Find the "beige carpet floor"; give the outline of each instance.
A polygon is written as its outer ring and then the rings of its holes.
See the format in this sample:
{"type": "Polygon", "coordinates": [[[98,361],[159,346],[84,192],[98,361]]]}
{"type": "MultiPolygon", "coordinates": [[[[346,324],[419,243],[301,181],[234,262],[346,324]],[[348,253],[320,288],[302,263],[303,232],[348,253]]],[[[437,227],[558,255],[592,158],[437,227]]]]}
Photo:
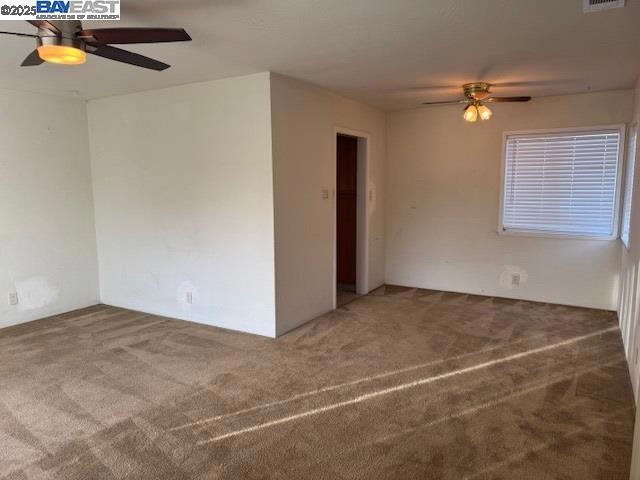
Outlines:
{"type": "Polygon", "coordinates": [[[632,394],[615,314],[603,311],[397,287],[384,287],[275,340],[104,306],[100,306],[0,330],[0,478],[9,479],[400,479],[628,479],[634,414],[632,394]]]}

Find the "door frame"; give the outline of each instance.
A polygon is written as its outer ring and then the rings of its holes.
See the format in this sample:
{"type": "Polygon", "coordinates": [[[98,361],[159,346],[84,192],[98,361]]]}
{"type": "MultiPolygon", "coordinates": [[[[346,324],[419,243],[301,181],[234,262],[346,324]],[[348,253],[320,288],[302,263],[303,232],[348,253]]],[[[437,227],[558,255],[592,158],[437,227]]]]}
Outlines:
{"type": "Polygon", "coordinates": [[[370,188],[370,134],[343,127],[335,127],[333,139],[333,161],[332,165],[333,221],[333,308],[337,307],[337,138],[339,134],[356,137],[358,142],[357,155],[357,206],[356,251],[356,294],[369,294],[369,221],[370,203],[372,192],[370,188]]]}

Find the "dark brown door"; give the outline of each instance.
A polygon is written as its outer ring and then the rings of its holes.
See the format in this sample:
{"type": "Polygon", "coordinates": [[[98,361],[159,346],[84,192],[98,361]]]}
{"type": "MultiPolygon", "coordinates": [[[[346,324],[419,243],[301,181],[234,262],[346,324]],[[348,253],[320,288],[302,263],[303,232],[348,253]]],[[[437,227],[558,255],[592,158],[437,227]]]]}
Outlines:
{"type": "Polygon", "coordinates": [[[356,277],[356,251],[357,215],[357,138],[338,134],[337,139],[337,244],[337,280],[338,286],[344,288],[355,289],[356,277]]]}

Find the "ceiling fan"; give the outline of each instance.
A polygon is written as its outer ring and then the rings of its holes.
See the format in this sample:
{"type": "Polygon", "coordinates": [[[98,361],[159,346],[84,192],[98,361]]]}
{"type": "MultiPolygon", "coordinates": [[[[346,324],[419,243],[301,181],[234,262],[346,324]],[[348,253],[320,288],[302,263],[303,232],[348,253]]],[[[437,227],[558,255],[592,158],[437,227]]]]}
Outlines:
{"type": "Polygon", "coordinates": [[[28,20],[30,24],[38,28],[37,34],[31,34],[1,31],[2,34],[36,38],[37,44],[36,48],[24,60],[20,66],[36,66],[46,62],[69,65],[85,64],[87,53],[123,63],[158,71],[166,70],[170,65],[139,54],[111,46],[108,44],[127,44],[189,41],[193,40],[184,29],[170,28],[111,28],[83,29],[81,22],[76,20],[66,21],[28,20]]]}
{"type": "Polygon", "coordinates": [[[422,105],[428,105],[467,104],[464,110],[463,117],[467,122],[476,122],[479,116],[483,120],[489,120],[493,113],[485,104],[488,103],[511,102],[527,102],[531,100],[531,96],[521,96],[499,97],[493,96],[490,91],[491,84],[484,82],[465,83],[462,87],[465,98],[453,101],[425,102],[422,105]]]}

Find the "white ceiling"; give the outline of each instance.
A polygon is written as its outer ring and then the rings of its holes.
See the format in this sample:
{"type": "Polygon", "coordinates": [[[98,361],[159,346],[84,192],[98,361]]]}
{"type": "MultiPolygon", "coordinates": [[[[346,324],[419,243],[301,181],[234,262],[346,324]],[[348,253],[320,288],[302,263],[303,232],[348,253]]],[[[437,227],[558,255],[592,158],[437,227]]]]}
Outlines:
{"type": "MultiPolygon", "coordinates": [[[[50,65],[26,68],[18,65],[34,46],[32,39],[1,36],[0,88],[4,88],[94,98],[270,70],[305,80],[384,109],[412,108],[423,102],[455,98],[458,89],[441,88],[479,79],[504,85],[493,90],[497,93],[540,96],[631,87],[640,72],[640,0],[627,0],[627,8],[583,15],[582,0],[121,0],[123,21],[88,23],[84,26],[157,26],[186,28],[194,39],[192,43],[126,46],[132,50],[172,64],[172,69],[158,73],[91,56],[86,65],[69,67],[50,65]]],[[[22,21],[0,21],[0,30],[30,32],[34,29],[22,21]]]]}

